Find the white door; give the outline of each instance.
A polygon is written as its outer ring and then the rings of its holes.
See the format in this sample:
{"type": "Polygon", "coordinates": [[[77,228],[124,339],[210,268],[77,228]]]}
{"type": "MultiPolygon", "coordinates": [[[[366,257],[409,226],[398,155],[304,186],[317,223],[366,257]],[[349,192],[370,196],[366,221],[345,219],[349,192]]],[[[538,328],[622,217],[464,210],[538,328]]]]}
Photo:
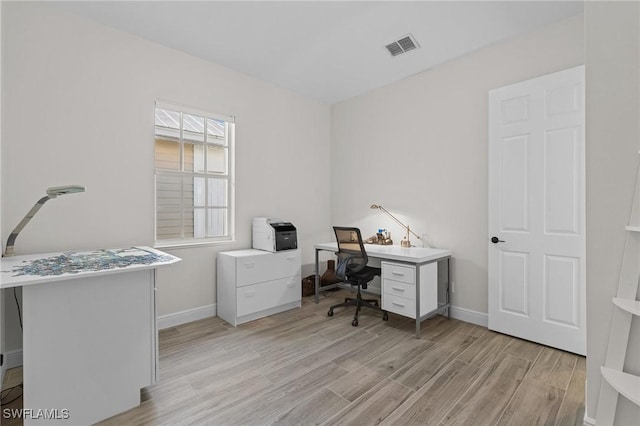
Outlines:
{"type": "Polygon", "coordinates": [[[583,355],[586,351],[585,244],[584,127],[584,66],[570,69],[490,91],[489,102],[489,329],[583,355]]]}

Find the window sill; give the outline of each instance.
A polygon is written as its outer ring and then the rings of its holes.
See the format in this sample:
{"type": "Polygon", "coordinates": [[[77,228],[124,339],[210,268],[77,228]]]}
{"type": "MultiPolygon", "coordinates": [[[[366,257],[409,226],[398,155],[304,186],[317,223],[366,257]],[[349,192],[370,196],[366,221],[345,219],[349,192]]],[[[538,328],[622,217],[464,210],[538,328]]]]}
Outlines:
{"type": "Polygon", "coordinates": [[[192,241],[188,242],[156,242],[154,246],[155,249],[177,249],[188,248],[205,247],[212,246],[231,245],[235,243],[235,240],[226,240],[224,241],[208,241],[196,242],[192,241]]]}

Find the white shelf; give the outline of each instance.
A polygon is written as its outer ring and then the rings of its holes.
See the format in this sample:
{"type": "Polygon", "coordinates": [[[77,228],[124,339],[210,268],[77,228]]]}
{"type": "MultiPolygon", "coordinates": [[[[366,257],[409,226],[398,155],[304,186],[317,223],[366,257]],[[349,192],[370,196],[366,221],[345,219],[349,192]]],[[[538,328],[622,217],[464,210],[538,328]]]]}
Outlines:
{"type": "Polygon", "coordinates": [[[601,368],[602,376],[616,391],[624,396],[635,404],[640,406],[640,377],[602,366],[601,368]]]}
{"type": "Polygon", "coordinates": [[[640,232],[640,226],[625,226],[625,229],[628,231],[636,232],[640,232]]]}
{"type": "Polygon", "coordinates": [[[640,316],[640,301],[633,300],[620,298],[613,298],[613,303],[620,308],[634,315],[640,316]]]}

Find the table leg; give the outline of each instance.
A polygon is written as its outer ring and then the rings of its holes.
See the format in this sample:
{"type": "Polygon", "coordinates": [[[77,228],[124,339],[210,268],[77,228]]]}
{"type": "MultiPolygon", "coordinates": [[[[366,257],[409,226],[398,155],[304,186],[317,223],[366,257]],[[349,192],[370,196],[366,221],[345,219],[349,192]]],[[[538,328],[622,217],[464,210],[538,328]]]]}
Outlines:
{"type": "Polygon", "coordinates": [[[450,318],[450,286],[451,282],[450,273],[450,258],[451,257],[447,258],[447,283],[446,298],[446,302],[448,306],[446,312],[447,310],[447,318],[450,318]]]}
{"type": "Polygon", "coordinates": [[[315,300],[315,304],[319,303],[319,290],[320,285],[319,264],[319,249],[315,249],[315,300]]]}
{"type": "Polygon", "coordinates": [[[421,310],[420,303],[420,289],[421,285],[420,276],[420,266],[416,265],[415,269],[416,273],[415,281],[416,289],[416,299],[415,303],[416,309],[415,317],[416,319],[416,333],[415,337],[420,340],[421,336],[421,318],[420,314],[421,310]]]}

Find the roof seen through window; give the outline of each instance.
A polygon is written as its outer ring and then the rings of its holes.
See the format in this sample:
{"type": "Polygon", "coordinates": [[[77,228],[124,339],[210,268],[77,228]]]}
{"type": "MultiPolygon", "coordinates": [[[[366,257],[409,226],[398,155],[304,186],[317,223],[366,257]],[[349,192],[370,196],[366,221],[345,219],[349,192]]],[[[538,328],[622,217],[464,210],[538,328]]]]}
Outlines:
{"type": "MultiPolygon", "coordinates": [[[[155,125],[161,127],[179,130],[180,128],[180,112],[157,108],[155,110],[155,125]]],[[[204,134],[204,118],[198,116],[187,114],[183,114],[183,130],[189,132],[204,134]]],[[[207,134],[219,138],[224,138],[225,134],[225,122],[223,121],[210,118],[207,118],[207,134]]]]}

